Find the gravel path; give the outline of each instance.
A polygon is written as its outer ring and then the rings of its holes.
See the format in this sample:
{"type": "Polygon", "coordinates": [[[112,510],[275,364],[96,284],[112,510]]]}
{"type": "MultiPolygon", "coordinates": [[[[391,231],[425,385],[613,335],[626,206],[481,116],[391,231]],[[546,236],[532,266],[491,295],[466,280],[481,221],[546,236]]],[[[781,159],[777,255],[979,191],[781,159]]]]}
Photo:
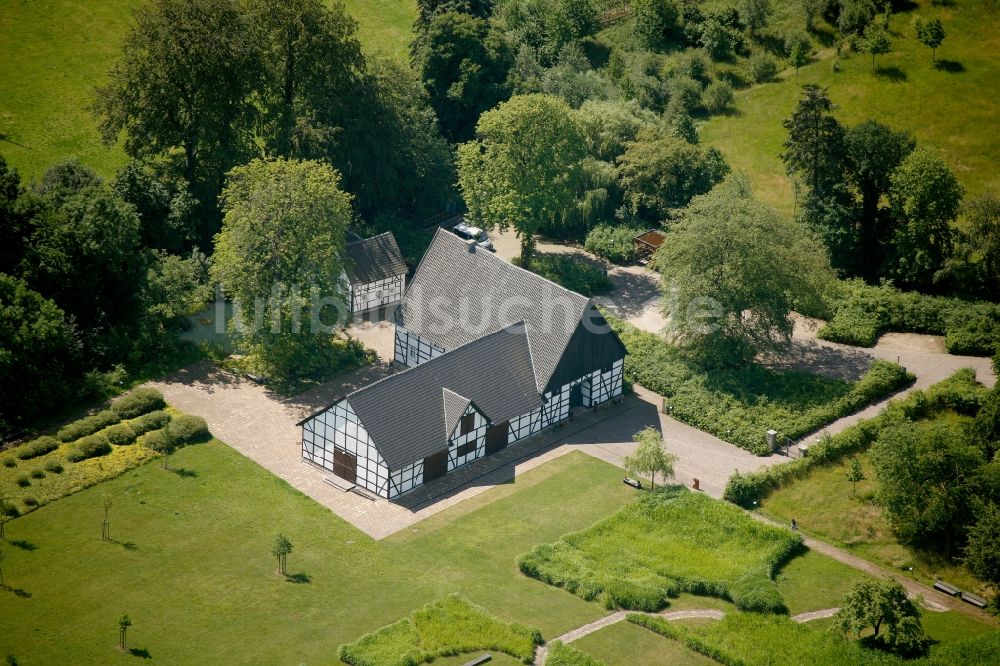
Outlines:
{"type": "Polygon", "coordinates": [[[815,620],[833,617],[840,608],[828,608],[799,614],[791,617],[791,620],[798,623],[803,623],[815,620]]]}

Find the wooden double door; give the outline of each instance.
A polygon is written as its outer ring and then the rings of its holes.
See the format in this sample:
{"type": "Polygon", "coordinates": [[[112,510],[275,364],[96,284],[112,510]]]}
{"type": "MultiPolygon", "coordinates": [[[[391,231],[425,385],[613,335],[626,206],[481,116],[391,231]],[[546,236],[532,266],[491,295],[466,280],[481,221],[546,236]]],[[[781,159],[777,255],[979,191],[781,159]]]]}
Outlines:
{"type": "Polygon", "coordinates": [[[504,422],[487,427],[486,438],[485,455],[491,455],[502,450],[508,446],[508,421],[504,422]]]}
{"type": "Polygon", "coordinates": [[[448,451],[445,450],[424,458],[423,469],[423,484],[445,475],[447,473],[448,461],[448,451]]]}
{"type": "Polygon", "coordinates": [[[338,448],[334,449],[333,471],[335,475],[351,483],[355,483],[357,479],[357,460],[356,456],[338,448]]]}

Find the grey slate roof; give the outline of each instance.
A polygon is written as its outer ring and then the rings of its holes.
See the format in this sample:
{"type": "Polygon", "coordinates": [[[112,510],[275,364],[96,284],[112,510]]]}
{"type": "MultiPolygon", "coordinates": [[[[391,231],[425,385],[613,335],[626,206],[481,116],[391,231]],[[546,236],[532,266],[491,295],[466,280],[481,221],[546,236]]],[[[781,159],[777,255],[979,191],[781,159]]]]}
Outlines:
{"type": "Polygon", "coordinates": [[[407,272],[407,268],[395,239],[391,232],[385,232],[369,238],[350,242],[346,245],[346,252],[348,260],[346,271],[349,281],[353,284],[365,284],[402,275],[407,272]]]}
{"type": "Polygon", "coordinates": [[[396,322],[422,338],[449,350],[519,321],[525,321],[535,373],[536,388],[543,393],[590,301],[586,297],[566,289],[531,272],[512,265],[480,247],[472,251],[466,242],[448,231],[438,229],[416,272],[395,315],[396,322]]]}
{"type": "Polygon", "coordinates": [[[457,422],[460,411],[451,422],[451,414],[461,405],[462,412],[471,400],[492,421],[498,423],[541,407],[542,401],[536,389],[528,337],[522,321],[459,347],[417,366],[383,379],[349,394],[345,398],[361,421],[390,469],[396,470],[446,448],[449,431],[457,422]],[[446,399],[444,388],[454,395],[446,399]]]}
{"type": "Polygon", "coordinates": [[[444,422],[444,430],[442,440],[447,440],[453,430],[459,419],[464,413],[467,407],[471,404],[471,400],[459,395],[447,388],[443,388],[444,422]]]}

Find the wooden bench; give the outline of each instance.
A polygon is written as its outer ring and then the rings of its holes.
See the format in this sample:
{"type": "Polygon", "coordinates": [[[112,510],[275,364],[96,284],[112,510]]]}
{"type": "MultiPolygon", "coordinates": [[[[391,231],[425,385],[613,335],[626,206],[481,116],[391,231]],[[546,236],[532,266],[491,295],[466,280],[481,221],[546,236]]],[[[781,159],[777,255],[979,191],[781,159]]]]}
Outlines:
{"type": "Polygon", "coordinates": [[[955,586],[941,580],[935,580],[933,587],[936,589],[952,596],[958,596],[961,592],[961,590],[955,586]]]}
{"type": "Polygon", "coordinates": [[[485,654],[466,663],[462,666],[478,666],[487,662],[491,660],[491,654],[485,654]]]}
{"type": "Polygon", "coordinates": [[[640,481],[626,476],[623,480],[623,483],[637,489],[641,489],[642,485],[640,481]]]}
{"type": "Polygon", "coordinates": [[[985,608],[987,605],[987,601],[979,597],[963,591],[961,594],[961,599],[964,601],[980,608],[985,608]]]}

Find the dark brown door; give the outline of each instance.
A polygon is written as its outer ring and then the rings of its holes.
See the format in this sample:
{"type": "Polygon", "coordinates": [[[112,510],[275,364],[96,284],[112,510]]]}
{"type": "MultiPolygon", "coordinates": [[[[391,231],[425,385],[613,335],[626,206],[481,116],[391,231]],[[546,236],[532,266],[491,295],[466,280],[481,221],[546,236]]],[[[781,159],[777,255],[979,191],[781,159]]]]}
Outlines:
{"type": "Polygon", "coordinates": [[[423,471],[423,484],[445,475],[447,471],[448,457],[448,451],[446,450],[424,458],[423,471]]]}
{"type": "Polygon", "coordinates": [[[490,426],[487,430],[486,435],[486,445],[485,454],[490,455],[506,448],[508,441],[508,422],[507,421],[490,426]]]}
{"type": "Polygon", "coordinates": [[[352,483],[356,483],[357,471],[357,460],[355,456],[345,451],[335,448],[334,453],[333,471],[335,475],[352,483]]]}

